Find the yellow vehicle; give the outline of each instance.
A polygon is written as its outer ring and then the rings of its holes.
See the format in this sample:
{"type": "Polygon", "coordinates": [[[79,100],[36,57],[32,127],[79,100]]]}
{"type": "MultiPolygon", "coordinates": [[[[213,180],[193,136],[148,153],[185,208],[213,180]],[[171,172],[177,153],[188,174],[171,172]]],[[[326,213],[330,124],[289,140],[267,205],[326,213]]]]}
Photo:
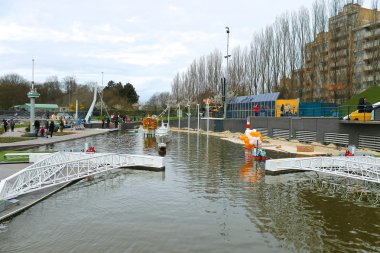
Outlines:
{"type": "Polygon", "coordinates": [[[357,110],[353,112],[349,115],[350,120],[368,121],[370,121],[372,117],[372,113],[370,112],[360,112],[360,114],[358,110],[357,110]]]}
{"type": "Polygon", "coordinates": [[[376,103],[371,105],[371,109],[369,111],[359,112],[359,110],[357,110],[351,113],[343,118],[345,120],[350,120],[365,121],[369,121],[374,120],[374,110],[378,110],[378,109],[380,106],[380,102],[378,102],[376,103]]]}

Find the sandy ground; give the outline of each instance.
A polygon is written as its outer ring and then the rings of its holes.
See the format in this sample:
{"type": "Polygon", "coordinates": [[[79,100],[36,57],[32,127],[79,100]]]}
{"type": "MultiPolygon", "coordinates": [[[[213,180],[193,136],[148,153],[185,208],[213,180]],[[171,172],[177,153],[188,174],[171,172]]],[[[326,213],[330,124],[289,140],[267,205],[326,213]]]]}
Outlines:
{"type": "MultiPolygon", "coordinates": [[[[295,140],[288,141],[284,139],[273,139],[268,137],[264,137],[263,149],[295,154],[302,156],[322,156],[331,155],[335,156],[345,152],[347,149],[339,147],[333,144],[325,145],[315,142],[309,144],[301,143],[295,140]],[[297,152],[297,146],[314,146],[314,152],[297,152]]],[[[235,132],[235,133],[227,131],[223,132],[213,132],[209,131],[209,136],[216,136],[228,141],[230,141],[239,144],[244,145],[244,142],[240,140],[240,136],[242,136],[244,132],[235,132]]],[[[364,153],[366,154],[380,156],[380,152],[373,151],[371,150],[357,149],[356,152],[364,153]]],[[[188,130],[186,129],[171,128],[172,131],[188,132],[188,130]]],[[[207,134],[207,131],[200,130],[200,134],[207,134]]],[[[197,133],[197,131],[193,129],[189,129],[191,133],[197,133]]]]}

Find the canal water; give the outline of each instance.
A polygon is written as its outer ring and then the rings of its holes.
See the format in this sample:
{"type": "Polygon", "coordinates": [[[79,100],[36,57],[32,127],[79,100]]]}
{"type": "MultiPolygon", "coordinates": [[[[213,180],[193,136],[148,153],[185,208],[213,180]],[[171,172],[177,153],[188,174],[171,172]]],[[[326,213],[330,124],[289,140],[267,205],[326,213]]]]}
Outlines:
{"type": "MultiPolygon", "coordinates": [[[[94,181],[83,180],[57,193],[9,221],[0,225],[0,252],[113,252],[219,252],[366,252],[380,252],[380,207],[379,186],[310,172],[272,176],[266,175],[262,164],[248,162],[242,146],[211,136],[174,132],[166,154],[166,172],[154,172],[123,169],[96,176],[94,181]]],[[[112,152],[157,155],[154,139],[144,139],[141,133],[119,132],[47,146],[39,149],[64,150],[83,147],[83,142],[91,142],[98,152],[112,152]]],[[[287,157],[283,154],[269,153],[270,158],[287,157]]]]}

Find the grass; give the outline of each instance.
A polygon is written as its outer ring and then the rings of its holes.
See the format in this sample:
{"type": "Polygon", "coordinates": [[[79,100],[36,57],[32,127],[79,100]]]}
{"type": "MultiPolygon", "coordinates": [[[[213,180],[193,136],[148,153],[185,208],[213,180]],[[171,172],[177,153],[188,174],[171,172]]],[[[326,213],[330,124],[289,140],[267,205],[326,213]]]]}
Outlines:
{"type": "Polygon", "coordinates": [[[35,137],[0,137],[0,143],[10,143],[24,141],[31,140],[35,139],[35,137]]]}
{"type": "Polygon", "coordinates": [[[13,153],[52,153],[56,151],[25,151],[9,150],[7,151],[0,151],[0,162],[28,162],[29,160],[29,156],[27,155],[24,156],[10,157],[6,159],[4,158],[4,154],[13,153]]]}
{"type": "Polygon", "coordinates": [[[368,102],[372,104],[378,102],[380,102],[380,86],[372,86],[366,90],[354,96],[350,99],[345,102],[342,106],[343,107],[350,107],[350,111],[352,111],[356,110],[359,100],[359,98],[366,97],[367,101],[368,102]]]}
{"type": "MultiPolygon", "coordinates": [[[[59,132],[55,132],[54,131],[53,136],[63,136],[73,134],[75,133],[69,132],[61,132],[57,131],[59,132]]],[[[38,138],[44,138],[40,136],[38,137],[30,137],[29,133],[24,133],[26,134],[22,135],[23,138],[27,137],[35,139],[38,138]]],[[[45,137],[46,135],[50,136],[50,134],[49,133],[45,133],[45,137]]]]}

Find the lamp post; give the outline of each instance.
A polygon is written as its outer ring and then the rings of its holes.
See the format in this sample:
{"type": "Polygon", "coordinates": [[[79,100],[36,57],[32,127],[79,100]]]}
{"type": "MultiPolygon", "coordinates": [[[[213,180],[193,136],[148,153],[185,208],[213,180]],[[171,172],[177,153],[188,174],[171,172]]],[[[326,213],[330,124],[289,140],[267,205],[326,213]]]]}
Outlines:
{"type": "Polygon", "coordinates": [[[190,130],[190,119],[191,115],[190,110],[190,104],[186,105],[188,106],[188,133],[190,130]]]}
{"type": "Polygon", "coordinates": [[[100,89],[102,89],[100,93],[101,101],[101,106],[100,115],[103,116],[102,112],[103,102],[102,94],[103,90],[103,78],[104,72],[100,72],[102,73],[102,88],[100,89]]]}
{"type": "Polygon", "coordinates": [[[34,134],[35,132],[34,126],[35,116],[35,99],[39,97],[40,95],[34,88],[34,59],[32,59],[32,82],[31,91],[27,93],[28,98],[30,98],[30,134],[34,134]]]}
{"type": "MultiPolygon", "coordinates": [[[[224,117],[222,118],[226,119],[227,117],[227,93],[228,95],[227,82],[225,78],[224,80],[224,94],[225,92],[224,101],[224,117]]],[[[229,36],[230,32],[229,27],[225,27],[227,35],[227,52],[226,56],[223,57],[226,58],[227,62],[226,75],[227,78],[228,72],[228,61],[230,56],[231,58],[231,55],[229,55],[229,36]]]]}
{"type": "Polygon", "coordinates": [[[199,104],[197,104],[197,118],[198,116],[197,120],[198,118],[197,123],[197,130],[199,134],[200,124],[200,117],[199,104]]]}

